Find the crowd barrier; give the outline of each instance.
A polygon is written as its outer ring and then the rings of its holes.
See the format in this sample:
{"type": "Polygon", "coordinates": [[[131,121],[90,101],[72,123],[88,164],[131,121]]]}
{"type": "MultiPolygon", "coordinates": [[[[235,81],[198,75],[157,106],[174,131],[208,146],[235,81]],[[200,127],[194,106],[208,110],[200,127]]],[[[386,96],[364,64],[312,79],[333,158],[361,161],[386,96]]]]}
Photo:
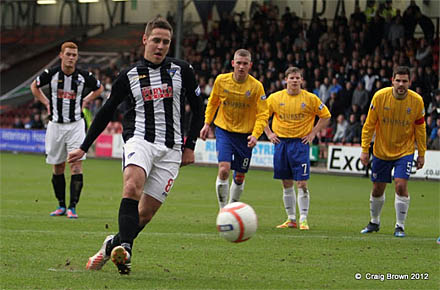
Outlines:
{"type": "MultiPolygon", "coordinates": [[[[44,153],[44,144],[45,130],[0,129],[0,150],[6,151],[30,152],[35,153],[44,153]]],[[[327,160],[325,171],[329,172],[360,175],[365,173],[365,168],[360,161],[361,147],[336,145],[328,147],[327,160]]],[[[123,144],[122,135],[118,134],[111,135],[101,134],[97,139],[95,145],[95,156],[109,158],[122,158],[122,148],[123,144]]],[[[413,177],[420,178],[440,180],[440,151],[435,151],[427,150],[425,157],[425,164],[422,170],[416,170],[414,162],[411,172],[413,177]]],[[[274,145],[269,142],[260,141],[253,150],[253,155],[251,161],[251,167],[266,168],[273,168],[273,161],[274,145]]],[[[217,164],[216,143],[214,139],[210,139],[203,141],[199,139],[195,149],[195,159],[197,164],[217,164]]],[[[310,153],[310,157],[311,161],[318,161],[318,146],[312,146],[310,153]]]]}

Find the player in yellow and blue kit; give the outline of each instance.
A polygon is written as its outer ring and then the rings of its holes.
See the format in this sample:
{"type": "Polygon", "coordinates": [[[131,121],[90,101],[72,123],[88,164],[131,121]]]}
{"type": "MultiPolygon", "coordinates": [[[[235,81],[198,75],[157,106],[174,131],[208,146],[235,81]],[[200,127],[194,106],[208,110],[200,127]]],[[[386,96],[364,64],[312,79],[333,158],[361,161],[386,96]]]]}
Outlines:
{"type": "Polygon", "coordinates": [[[274,161],[274,179],[282,179],[283,191],[283,199],[285,208],[288,218],[286,222],[276,227],[279,228],[296,228],[296,199],[294,187],[294,180],[297,184],[298,196],[298,205],[300,212],[300,229],[305,230],[309,229],[307,219],[310,200],[309,192],[307,188],[307,181],[310,176],[310,168],[309,145],[313,140],[318,132],[327,126],[330,120],[331,115],[328,109],[317,96],[300,88],[303,81],[303,77],[300,69],[295,67],[289,67],[285,73],[285,78],[288,88],[271,94],[268,100],[269,116],[273,115],[272,126],[272,131],[267,125],[264,130],[270,141],[275,144],[274,161]],[[320,118],[314,127],[314,122],[317,115],[320,118]]]}
{"type": "Polygon", "coordinates": [[[362,146],[361,161],[365,166],[369,163],[368,153],[370,142],[375,132],[376,136],[373,149],[372,171],[371,178],[373,187],[370,197],[370,207],[371,221],[360,233],[370,233],[379,230],[380,222],[380,215],[385,199],[384,191],[387,183],[391,183],[391,172],[394,167],[396,224],[394,233],[395,237],[405,237],[404,227],[410,200],[407,187],[407,183],[411,173],[416,143],[418,151],[418,155],[415,168],[420,169],[424,166],[424,157],[426,149],[426,133],[424,115],[424,106],[422,97],[413,91],[408,89],[410,85],[410,71],[408,67],[398,67],[394,70],[392,82],[393,86],[379,90],[373,97],[365,124],[362,131],[362,146]]]}
{"type": "Polygon", "coordinates": [[[223,208],[227,203],[229,194],[229,203],[239,201],[244,188],[245,173],[248,171],[252,154],[252,150],[255,146],[267,123],[268,115],[265,92],[262,84],[248,73],[252,65],[250,52],[244,49],[240,49],[235,52],[232,62],[233,72],[217,75],[205,112],[205,124],[200,133],[200,137],[205,141],[208,134],[209,127],[217,111],[215,122],[216,128],[216,148],[218,156],[218,174],[216,182],[216,191],[220,208],[223,208]],[[231,169],[235,171],[233,181],[229,190],[229,174],[231,169]]]}

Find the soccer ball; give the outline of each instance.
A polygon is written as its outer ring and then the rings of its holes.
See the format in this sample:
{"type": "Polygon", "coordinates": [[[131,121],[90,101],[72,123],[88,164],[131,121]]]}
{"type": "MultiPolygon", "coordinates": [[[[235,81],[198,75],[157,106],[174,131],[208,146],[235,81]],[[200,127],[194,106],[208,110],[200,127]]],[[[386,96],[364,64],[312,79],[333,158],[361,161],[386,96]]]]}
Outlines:
{"type": "Polygon", "coordinates": [[[225,206],[225,207],[221,209],[217,217],[216,221],[217,229],[222,237],[231,242],[239,243],[245,241],[249,239],[255,234],[258,225],[257,218],[256,214],[254,210],[250,205],[240,202],[235,202],[225,206]]]}

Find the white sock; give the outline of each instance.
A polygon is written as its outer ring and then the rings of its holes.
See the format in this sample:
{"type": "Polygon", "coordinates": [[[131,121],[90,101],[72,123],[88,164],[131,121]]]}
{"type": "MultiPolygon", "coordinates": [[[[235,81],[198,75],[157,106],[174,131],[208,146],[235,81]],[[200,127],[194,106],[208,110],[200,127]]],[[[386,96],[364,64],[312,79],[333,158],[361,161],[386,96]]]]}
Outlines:
{"type": "Polygon", "coordinates": [[[376,224],[380,224],[380,217],[381,211],[385,202],[385,194],[384,194],[380,197],[375,197],[370,194],[370,210],[371,222],[376,224]]]}
{"type": "Polygon", "coordinates": [[[298,206],[300,213],[300,222],[301,222],[307,219],[309,208],[310,198],[309,191],[307,190],[304,191],[302,188],[298,188],[298,206]]]}
{"type": "Polygon", "coordinates": [[[227,200],[229,191],[229,180],[222,180],[218,177],[217,176],[216,185],[216,190],[219,207],[222,208],[227,204],[227,200]]]}
{"type": "Polygon", "coordinates": [[[400,196],[396,193],[395,196],[395,201],[396,221],[396,227],[399,226],[404,230],[404,226],[408,211],[410,200],[409,195],[408,197],[400,196]]]}
{"type": "Polygon", "coordinates": [[[283,188],[283,198],[286,214],[287,214],[289,219],[292,220],[296,221],[296,197],[294,187],[290,187],[292,188],[283,188]]]}
{"type": "Polygon", "coordinates": [[[229,203],[236,202],[238,202],[244,189],[244,182],[245,184],[244,180],[243,183],[239,185],[234,182],[236,181],[232,180],[231,186],[230,188],[229,203]]]}

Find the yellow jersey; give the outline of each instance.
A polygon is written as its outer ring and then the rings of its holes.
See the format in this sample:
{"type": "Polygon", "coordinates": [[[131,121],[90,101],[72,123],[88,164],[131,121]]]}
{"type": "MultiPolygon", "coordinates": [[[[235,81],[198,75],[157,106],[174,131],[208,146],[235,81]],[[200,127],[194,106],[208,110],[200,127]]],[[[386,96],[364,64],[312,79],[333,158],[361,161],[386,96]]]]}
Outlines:
{"type": "Polygon", "coordinates": [[[286,89],[270,94],[268,99],[269,115],[270,116],[274,115],[272,122],[272,130],[278,137],[287,138],[301,138],[309,134],[313,128],[316,115],[324,119],[330,118],[331,115],[328,109],[315,94],[310,93],[302,89],[298,95],[289,95],[286,89]]]}
{"type": "Polygon", "coordinates": [[[247,79],[241,83],[236,81],[233,77],[233,72],[218,75],[214,83],[212,91],[208,101],[205,113],[205,123],[210,124],[214,118],[215,114],[218,108],[217,116],[213,124],[229,132],[251,134],[258,139],[261,135],[264,129],[267,124],[268,116],[266,97],[263,86],[260,82],[250,75],[248,75],[247,79]]]}
{"type": "Polygon", "coordinates": [[[367,118],[362,130],[362,152],[367,153],[374,133],[376,133],[373,150],[373,154],[377,157],[384,160],[395,160],[407,155],[413,154],[415,150],[415,141],[417,144],[419,156],[424,156],[426,149],[426,127],[424,119],[425,114],[423,100],[421,96],[412,90],[408,90],[407,96],[401,100],[395,98],[392,93],[393,88],[389,87],[380,90],[374,94],[367,117],[367,118]]]}

